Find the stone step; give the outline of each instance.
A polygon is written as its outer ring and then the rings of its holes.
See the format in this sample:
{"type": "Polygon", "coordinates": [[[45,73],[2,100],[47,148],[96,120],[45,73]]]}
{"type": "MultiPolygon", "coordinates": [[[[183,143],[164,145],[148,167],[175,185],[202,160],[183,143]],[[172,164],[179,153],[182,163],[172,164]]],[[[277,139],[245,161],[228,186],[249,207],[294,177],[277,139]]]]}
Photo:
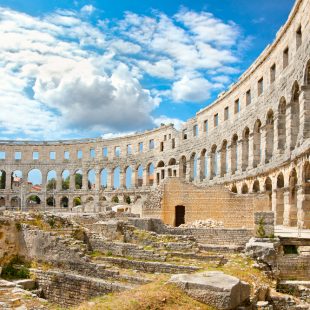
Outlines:
{"type": "Polygon", "coordinates": [[[199,243],[198,246],[199,250],[202,251],[208,252],[227,253],[239,253],[243,251],[245,247],[233,245],[221,245],[207,244],[203,244],[199,243]]]}
{"type": "Polygon", "coordinates": [[[100,257],[99,260],[112,265],[115,265],[125,269],[130,269],[139,270],[148,273],[188,273],[198,271],[200,268],[196,266],[186,266],[160,262],[154,262],[144,261],[132,260],[124,258],[110,257],[100,257]]]}
{"type": "Polygon", "coordinates": [[[198,254],[194,252],[167,252],[167,255],[171,257],[179,257],[188,259],[192,259],[201,261],[206,262],[218,262],[223,260],[225,256],[221,255],[210,255],[198,254]]]}

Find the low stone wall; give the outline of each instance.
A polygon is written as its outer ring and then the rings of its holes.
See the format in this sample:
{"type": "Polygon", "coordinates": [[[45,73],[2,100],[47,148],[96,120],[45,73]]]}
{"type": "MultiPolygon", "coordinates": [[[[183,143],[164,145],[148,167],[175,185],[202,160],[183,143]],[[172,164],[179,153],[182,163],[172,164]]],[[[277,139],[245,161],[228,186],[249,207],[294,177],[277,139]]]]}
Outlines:
{"type": "Polygon", "coordinates": [[[185,228],[173,227],[165,225],[161,220],[157,219],[130,219],[130,223],[139,229],[141,229],[149,231],[153,231],[159,234],[182,235],[189,235],[194,236],[197,241],[201,243],[219,245],[231,245],[244,246],[253,235],[253,230],[244,228],[238,229],[216,228],[185,228]]]}
{"type": "Polygon", "coordinates": [[[279,256],[277,259],[278,268],[280,272],[279,276],[281,279],[294,280],[304,280],[309,281],[310,277],[310,256],[308,255],[304,255],[306,256],[301,255],[289,254],[291,255],[287,255],[279,256]]]}
{"type": "Polygon", "coordinates": [[[255,212],[254,215],[254,223],[255,227],[254,230],[257,237],[266,237],[273,236],[274,234],[275,217],[274,212],[268,212],[264,211],[266,212],[255,212]]]}
{"type": "Polygon", "coordinates": [[[91,298],[107,294],[113,292],[122,291],[130,288],[129,286],[109,282],[104,280],[96,279],[79,275],[71,274],[61,272],[53,270],[48,271],[44,271],[36,269],[31,269],[31,272],[34,276],[40,289],[42,289],[43,295],[48,301],[64,306],[73,306],[91,298]]]}

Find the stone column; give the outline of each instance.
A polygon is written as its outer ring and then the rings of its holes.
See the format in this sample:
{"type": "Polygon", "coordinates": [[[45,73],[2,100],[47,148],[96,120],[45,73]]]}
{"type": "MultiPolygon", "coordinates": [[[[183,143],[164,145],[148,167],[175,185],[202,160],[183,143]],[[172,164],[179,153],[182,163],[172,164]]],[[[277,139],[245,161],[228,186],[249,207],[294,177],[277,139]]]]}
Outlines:
{"type": "Polygon", "coordinates": [[[212,180],[214,176],[214,168],[212,162],[212,155],[214,154],[210,153],[208,155],[208,174],[207,178],[208,180],[212,180]]]}
{"type": "Polygon", "coordinates": [[[100,188],[101,183],[100,185],[101,177],[100,170],[96,169],[98,170],[95,170],[95,188],[97,191],[101,189],[100,188]]]}
{"type": "Polygon", "coordinates": [[[249,136],[249,145],[248,164],[248,168],[251,169],[253,168],[254,158],[253,147],[254,149],[254,139],[253,134],[252,132],[249,136]]]}
{"type": "Polygon", "coordinates": [[[131,186],[133,189],[137,187],[137,183],[138,173],[137,169],[134,166],[134,169],[132,169],[131,182],[131,186]]]}
{"type": "Polygon", "coordinates": [[[42,190],[45,191],[46,191],[47,181],[47,172],[45,171],[41,171],[42,175],[42,183],[41,187],[42,185],[42,190]]]}
{"type": "Polygon", "coordinates": [[[7,190],[11,190],[12,184],[11,176],[11,172],[7,172],[6,175],[5,189],[7,190]]]}
{"type": "Polygon", "coordinates": [[[260,160],[259,164],[260,164],[264,165],[266,161],[267,143],[266,144],[267,138],[267,126],[265,125],[266,126],[262,126],[260,130],[261,130],[261,134],[260,149],[260,160]]]}
{"type": "Polygon", "coordinates": [[[143,187],[145,187],[149,185],[148,182],[148,173],[147,168],[144,168],[143,171],[143,187]]]}
{"type": "Polygon", "coordinates": [[[302,86],[301,88],[301,92],[299,97],[300,115],[300,127],[299,136],[298,140],[302,143],[308,138],[310,138],[310,85],[306,85],[308,86],[302,86]]]}
{"type": "Polygon", "coordinates": [[[126,172],[125,174],[124,170],[120,169],[120,189],[125,189],[126,187],[126,172]]]}
{"type": "Polygon", "coordinates": [[[202,180],[201,165],[201,160],[200,155],[197,159],[196,173],[196,177],[194,181],[201,182],[202,180]]]}
{"type": "Polygon", "coordinates": [[[290,224],[290,197],[289,189],[285,187],[283,195],[284,205],[284,212],[283,217],[284,217],[283,221],[283,225],[285,226],[289,226],[290,224]]]}
{"type": "MultiPolygon", "coordinates": [[[[185,180],[189,181],[190,183],[191,179],[191,169],[190,160],[187,160],[186,163],[186,173],[185,180]]],[[[161,178],[161,171],[160,173],[160,180],[161,178]]]]}
{"type": "Polygon", "coordinates": [[[278,148],[279,142],[279,115],[278,111],[275,111],[274,116],[274,133],[273,142],[274,140],[273,147],[273,152],[272,150],[273,157],[275,157],[280,154],[280,149],[278,148]]]}
{"type": "Polygon", "coordinates": [[[88,190],[88,175],[87,170],[83,169],[82,176],[82,189],[84,190],[88,190]]]}
{"type": "Polygon", "coordinates": [[[242,139],[237,142],[237,167],[236,174],[241,173],[242,173],[243,169],[243,158],[245,155],[243,153],[243,141],[242,139]]]}
{"type": "Polygon", "coordinates": [[[227,167],[226,171],[226,175],[231,175],[232,173],[231,158],[232,160],[232,149],[230,144],[228,147],[227,145],[226,154],[226,167],[227,167]]]}
{"type": "MultiPolygon", "coordinates": [[[[284,192],[283,188],[279,188],[279,189],[274,190],[273,198],[274,198],[274,193],[276,197],[275,206],[275,221],[276,225],[283,225],[284,215],[284,192]]],[[[273,204],[274,206],[274,201],[273,204]]]]}
{"type": "Polygon", "coordinates": [[[112,190],[114,185],[114,174],[112,169],[107,169],[107,190],[112,190]]]}
{"type": "Polygon", "coordinates": [[[302,186],[300,186],[297,192],[297,226],[300,228],[309,229],[310,227],[310,194],[307,194],[307,191],[303,184],[302,186]]]}
{"type": "Polygon", "coordinates": [[[69,186],[71,191],[74,191],[75,189],[75,174],[73,173],[74,174],[70,174],[70,182],[69,186]]]}
{"type": "Polygon", "coordinates": [[[62,189],[62,176],[60,171],[56,171],[56,191],[61,191],[62,189]]]}

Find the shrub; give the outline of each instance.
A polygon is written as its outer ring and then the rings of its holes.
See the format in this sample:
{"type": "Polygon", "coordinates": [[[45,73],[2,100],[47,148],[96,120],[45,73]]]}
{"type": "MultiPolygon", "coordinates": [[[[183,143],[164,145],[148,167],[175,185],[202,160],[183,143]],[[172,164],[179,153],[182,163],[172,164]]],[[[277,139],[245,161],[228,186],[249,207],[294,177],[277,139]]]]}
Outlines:
{"type": "Polygon", "coordinates": [[[126,199],[125,200],[127,204],[130,204],[131,203],[131,199],[130,196],[126,196],[126,199]]]}
{"type": "Polygon", "coordinates": [[[115,203],[119,203],[119,198],[116,196],[115,195],[112,199],[112,202],[115,203]]]}
{"type": "Polygon", "coordinates": [[[16,256],[6,265],[2,268],[1,277],[5,278],[6,279],[25,279],[30,277],[30,272],[28,268],[29,267],[23,266],[25,265],[17,266],[22,263],[22,262],[18,256],[16,256]]]}
{"type": "Polygon", "coordinates": [[[265,229],[264,226],[265,225],[264,222],[264,217],[262,217],[261,219],[260,217],[259,223],[258,230],[257,228],[257,233],[260,238],[264,238],[266,235],[265,229]]]}

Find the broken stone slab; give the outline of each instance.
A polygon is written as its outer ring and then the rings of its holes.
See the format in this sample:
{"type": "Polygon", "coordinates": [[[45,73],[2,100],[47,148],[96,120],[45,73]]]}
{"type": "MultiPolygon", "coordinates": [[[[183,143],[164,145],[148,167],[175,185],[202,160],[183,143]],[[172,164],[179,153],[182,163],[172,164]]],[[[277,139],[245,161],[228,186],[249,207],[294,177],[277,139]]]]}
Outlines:
{"type": "Polygon", "coordinates": [[[20,286],[21,287],[25,290],[31,290],[35,289],[36,285],[35,281],[31,279],[24,279],[20,280],[14,281],[15,284],[20,286]]]}
{"type": "Polygon", "coordinates": [[[174,275],[170,278],[169,283],[174,283],[192,298],[221,310],[226,310],[233,309],[250,300],[250,285],[247,283],[242,281],[235,277],[231,276],[219,271],[212,271],[208,272],[193,274],[184,274],[174,275]]]}

